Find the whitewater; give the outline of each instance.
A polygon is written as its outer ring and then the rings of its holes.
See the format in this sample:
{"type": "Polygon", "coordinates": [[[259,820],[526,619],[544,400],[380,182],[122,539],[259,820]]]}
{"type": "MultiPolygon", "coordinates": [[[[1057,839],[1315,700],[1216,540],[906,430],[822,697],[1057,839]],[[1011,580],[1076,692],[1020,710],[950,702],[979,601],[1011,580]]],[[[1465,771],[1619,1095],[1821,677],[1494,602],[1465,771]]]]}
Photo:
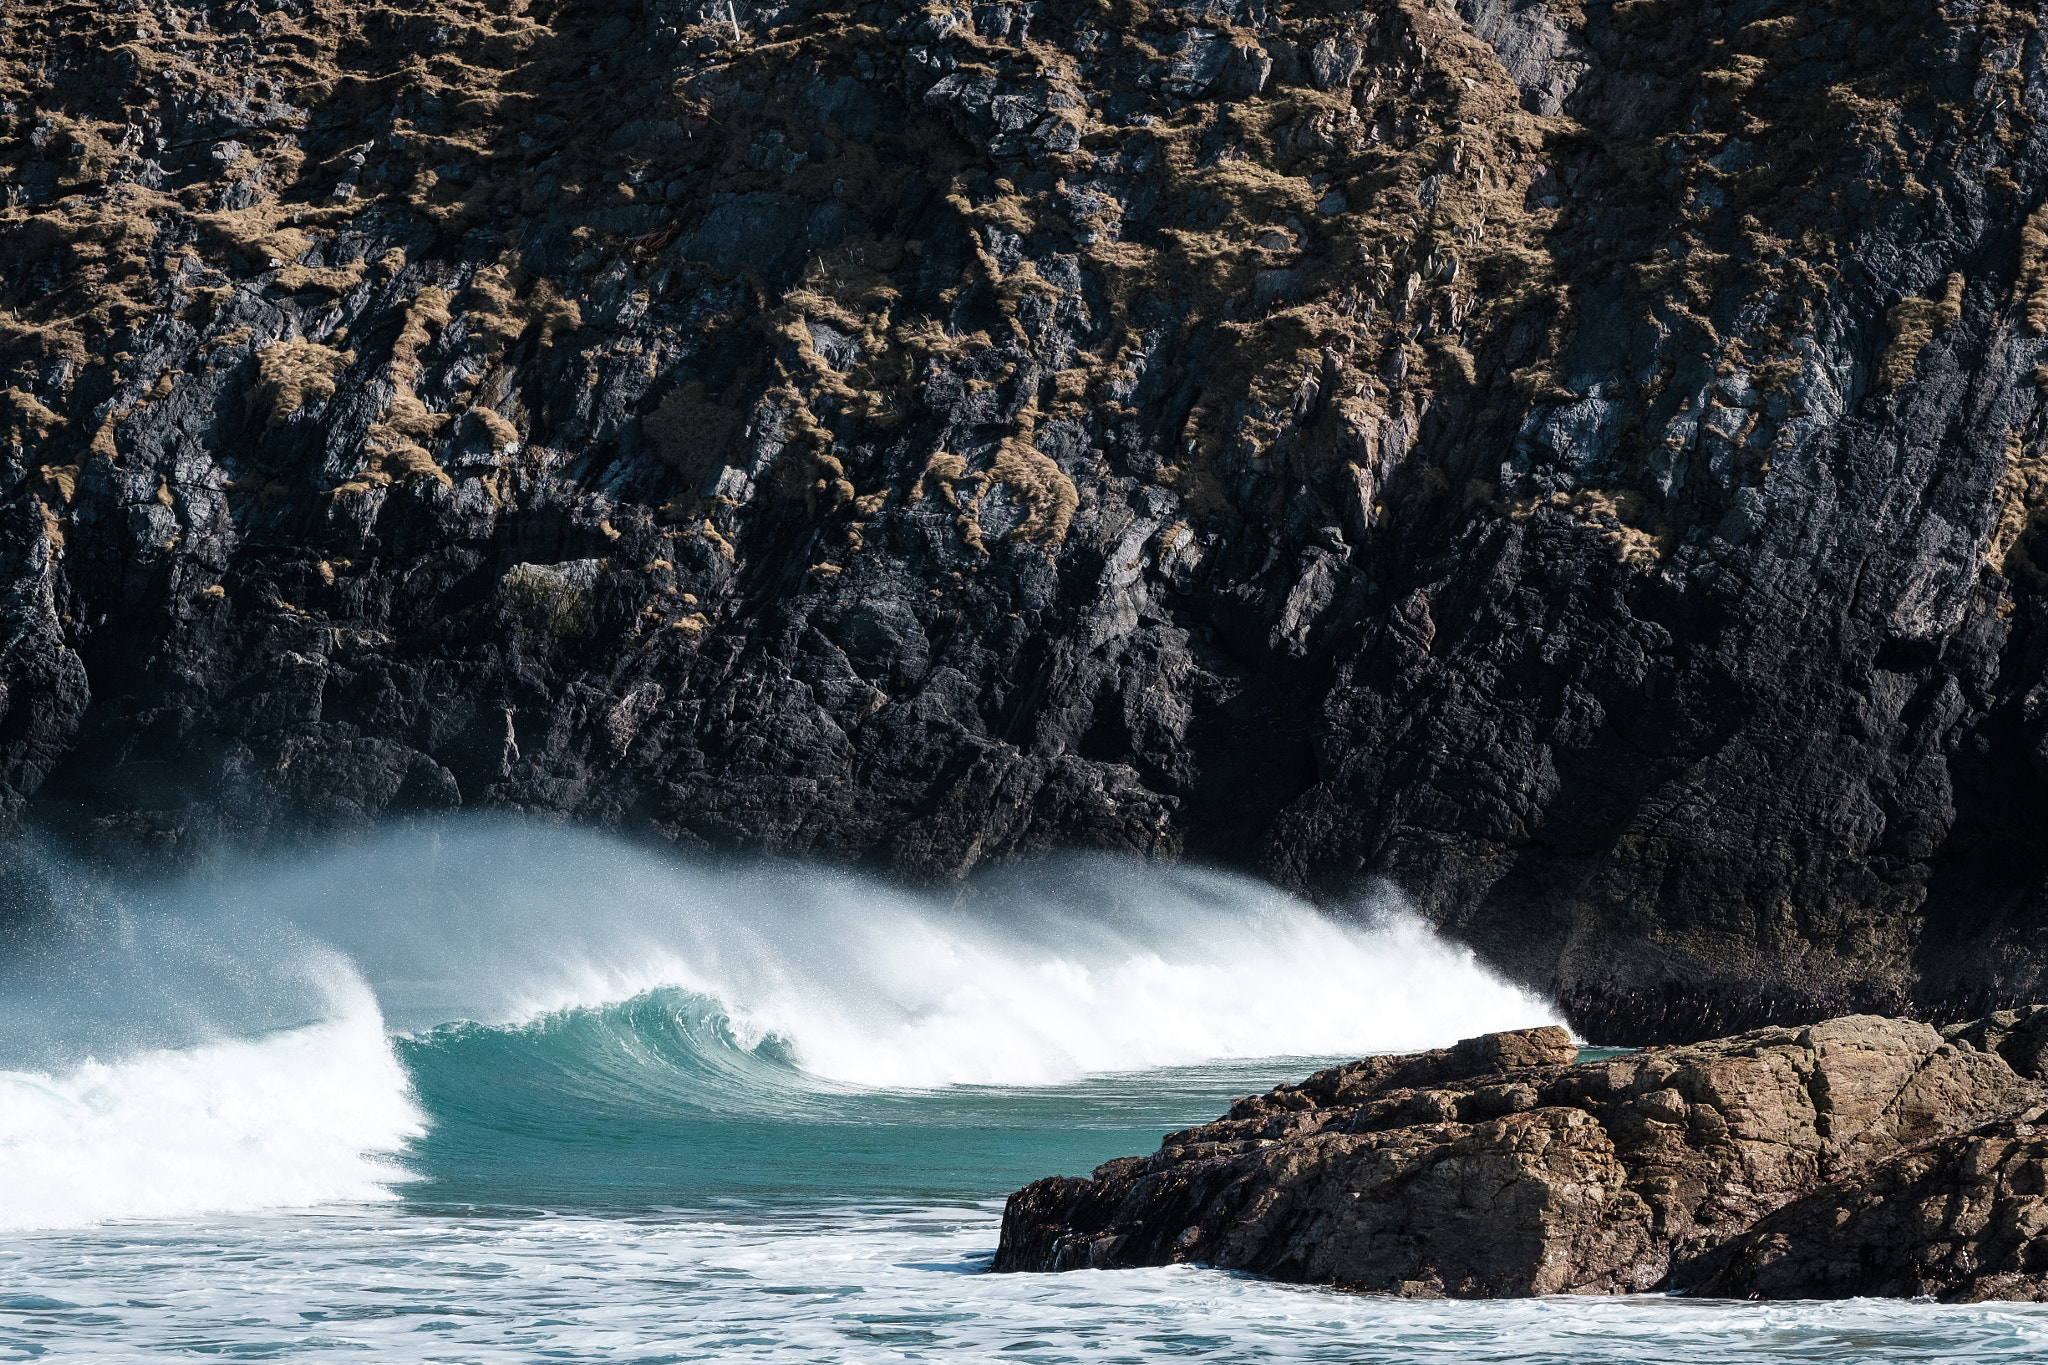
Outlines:
{"type": "Polygon", "coordinates": [[[936,896],[815,869],[697,865],[592,835],[501,823],[410,832],[292,864],[218,866],[171,885],[111,886],[51,858],[30,870],[36,910],[10,919],[0,974],[0,1359],[361,1356],[418,1361],[901,1360],[956,1356],[1034,1361],[1237,1360],[1618,1362],[2048,1360],[2048,1309],[1871,1302],[1747,1305],[1667,1298],[1421,1304],[1344,1295],[1192,1267],[1045,1276],[988,1275],[1004,1193],[1044,1174],[1079,1174],[1330,1061],[1555,1021],[1555,1009],[1436,937],[1385,888],[1323,910],[1237,876],[1096,858],[1048,862],[936,896]]]}

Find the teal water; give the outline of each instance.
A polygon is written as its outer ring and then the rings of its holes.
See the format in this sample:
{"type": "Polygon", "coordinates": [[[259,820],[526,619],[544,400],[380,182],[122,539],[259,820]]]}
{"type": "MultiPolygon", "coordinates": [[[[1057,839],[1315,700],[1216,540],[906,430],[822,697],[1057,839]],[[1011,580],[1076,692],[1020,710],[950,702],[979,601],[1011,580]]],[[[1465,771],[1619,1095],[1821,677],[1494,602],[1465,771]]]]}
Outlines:
{"type": "Polygon", "coordinates": [[[969,1085],[883,1090],[832,1083],[809,1075],[774,1042],[749,1049],[734,1038],[715,1001],[665,988],[606,1009],[569,1011],[511,1030],[467,1025],[432,1030],[395,1042],[432,1126],[408,1151],[404,1164],[419,1177],[402,1188],[415,1205],[539,1208],[611,1214],[737,1200],[759,1208],[787,1209],[835,1199],[983,1199],[1050,1173],[1085,1173],[1105,1159],[1155,1147],[1163,1133],[1214,1117],[1235,1097],[1297,1078],[1332,1059],[1253,1059],[1028,1086],[969,1085]]]}
{"type": "Polygon", "coordinates": [[[1332,1060],[1546,1021],[1547,1005],[1503,984],[1384,904],[1335,919],[1235,879],[1088,863],[938,903],[842,878],[695,870],[586,839],[489,828],[141,892],[85,888],[77,915],[0,961],[0,1360],[359,1359],[406,1361],[1315,1361],[1433,1363],[2048,1361],[2048,1309],[1879,1302],[1749,1305],[1653,1298],[1453,1304],[1376,1300],[1194,1268],[1036,1276],[988,1275],[1004,1194],[1038,1175],[1082,1172],[1332,1060]]]}

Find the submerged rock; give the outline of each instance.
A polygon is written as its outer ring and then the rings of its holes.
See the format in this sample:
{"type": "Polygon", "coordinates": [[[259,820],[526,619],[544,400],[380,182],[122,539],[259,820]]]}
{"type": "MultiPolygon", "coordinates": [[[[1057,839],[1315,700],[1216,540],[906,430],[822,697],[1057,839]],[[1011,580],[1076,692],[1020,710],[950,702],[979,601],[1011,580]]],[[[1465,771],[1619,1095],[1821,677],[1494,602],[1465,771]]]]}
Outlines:
{"type": "Polygon", "coordinates": [[[994,1270],[1039,1271],[1198,1263],[1399,1296],[1486,1297],[1679,1289],[1770,1298],[1902,1294],[1963,1298],[2048,1298],[2048,1126],[2048,1094],[2037,1059],[1978,1049],[1962,1027],[1945,1036],[1917,1021],[1854,1015],[1799,1029],[1777,1029],[1582,1063],[1562,1028],[1494,1034],[1419,1056],[1368,1058],[1238,1102],[1222,1120],[1168,1136],[1154,1157],[1111,1160],[1086,1179],[1043,1179],[1009,1198],[994,1270]]]}

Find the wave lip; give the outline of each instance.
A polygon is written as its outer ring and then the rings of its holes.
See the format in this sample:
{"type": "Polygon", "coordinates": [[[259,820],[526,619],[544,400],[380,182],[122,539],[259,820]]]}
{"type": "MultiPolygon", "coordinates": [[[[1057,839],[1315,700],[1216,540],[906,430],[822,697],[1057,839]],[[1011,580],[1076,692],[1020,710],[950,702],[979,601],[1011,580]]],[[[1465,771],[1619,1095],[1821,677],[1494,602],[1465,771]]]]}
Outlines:
{"type": "Polygon", "coordinates": [[[344,962],[335,961],[324,974],[328,1009],[320,1020],[255,1036],[137,1052],[110,1063],[90,1059],[57,1071],[0,1071],[0,1230],[68,1227],[115,1219],[393,1199],[392,1184],[413,1178],[392,1159],[426,1129],[371,992],[344,962]]]}

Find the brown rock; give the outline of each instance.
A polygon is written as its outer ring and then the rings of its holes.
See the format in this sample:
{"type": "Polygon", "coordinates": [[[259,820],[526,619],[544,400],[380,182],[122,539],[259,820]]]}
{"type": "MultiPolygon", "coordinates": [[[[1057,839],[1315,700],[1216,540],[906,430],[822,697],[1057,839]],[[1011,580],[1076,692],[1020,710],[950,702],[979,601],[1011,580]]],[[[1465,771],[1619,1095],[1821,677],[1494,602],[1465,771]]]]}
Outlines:
{"type": "MultiPolygon", "coordinates": [[[[1167,1137],[1156,1156],[1107,1162],[1090,1180],[1042,1180],[1010,1198],[995,1270],[1050,1270],[1195,1262],[1377,1292],[1468,1297],[1624,1292],[1756,1275],[1776,1293],[1798,1280],[1804,1249],[1840,1242],[1821,1212],[1796,1214],[1818,1190],[1854,1191],[1872,1175],[1933,1190],[1980,1166],[2019,1191],[2033,1169],[2015,1147],[1987,1167],[1985,1125],[2006,1122],[2042,1093],[2000,1056],[1911,1021],[1855,1015],[1802,1029],[1768,1029],[1722,1040],[1577,1064],[1568,1036],[1555,1027],[1493,1035],[1417,1056],[1368,1058],[1235,1103],[1225,1119],[1167,1137]],[[1741,1239],[1783,1209],[1783,1245],[1741,1239]]],[[[2024,1275],[2027,1245],[1989,1213],[1951,1215],[1956,1235],[2024,1275]]],[[[1937,1257],[1911,1262],[1924,1285],[1964,1262],[1937,1257]]],[[[2006,1208],[2017,1194],[1985,1195],[1985,1210],[2006,1208]]]]}
{"type": "Polygon", "coordinates": [[[2036,1080],[2048,1079],[2048,1006],[2035,1005],[2022,1009],[2001,1011],[1972,1022],[1954,1025],[1942,1031],[1945,1039],[1970,1045],[1981,1051],[1996,1051],[2019,1075],[2036,1080]]]}
{"type": "Polygon", "coordinates": [[[2048,1300],[2048,1133],[2040,1126],[2048,1113],[2034,1106],[2019,1116],[1894,1157],[1853,1180],[1827,1186],[1767,1217],[1718,1252],[1675,1270],[1668,1286],[1706,1295],[1751,1298],[1883,1296],[1932,1296],[1953,1301],[2048,1300]]]}

